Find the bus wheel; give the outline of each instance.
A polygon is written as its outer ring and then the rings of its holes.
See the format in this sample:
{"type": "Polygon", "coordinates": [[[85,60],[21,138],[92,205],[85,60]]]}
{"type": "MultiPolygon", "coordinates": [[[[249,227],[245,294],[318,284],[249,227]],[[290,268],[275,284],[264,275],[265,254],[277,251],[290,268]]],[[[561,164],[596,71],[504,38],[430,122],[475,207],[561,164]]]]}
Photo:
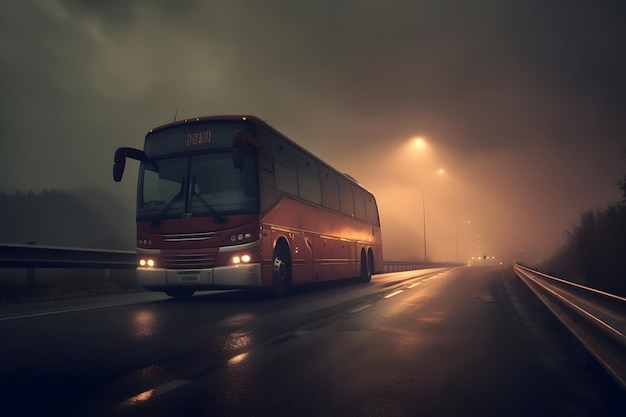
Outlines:
{"type": "Polygon", "coordinates": [[[166,291],[166,294],[171,297],[178,299],[188,299],[192,297],[195,291],[195,290],[187,288],[176,288],[174,289],[170,289],[166,291]]]}
{"type": "Polygon", "coordinates": [[[375,270],[376,270],[375,266],[374,255],[372,249],[370,249],[372,248],[368,249],[368,255],[367,253],[369,272],[370,270],[370,278],[371,280],[371,275],[375,274],[375,270]]]}
{"type": "Polygon", "coordinates": [[[288,250],[282,244],[275,249],[273,260],[273,292],[275,296],[283,296],[288,289],[290,282],[290,259],[288,250]]]}
{"type": "Polygon", "coordinates": [[[365,250],[361,250],[361,273],[360,277],[362,282],[366,282],[366,283],[371,281],[372,270],[370,267],[370,263],[367,256],[366,255],[365,250]]]}

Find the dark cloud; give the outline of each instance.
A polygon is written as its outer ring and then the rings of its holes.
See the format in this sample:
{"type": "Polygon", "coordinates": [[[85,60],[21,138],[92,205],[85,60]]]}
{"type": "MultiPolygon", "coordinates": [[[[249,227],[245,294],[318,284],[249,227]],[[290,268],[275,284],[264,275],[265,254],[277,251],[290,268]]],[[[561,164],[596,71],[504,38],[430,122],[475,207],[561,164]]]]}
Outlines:
{"type": "Polygon", "coordinates": [[[626,107],[624,2],[456,1],[225,1],[109,1],[52,0],[37,2],[10,1],[0,5],[0,130],[3,135],[0,156],[0,189],[67,188],[94,185],[109,190],[132,204],[134,182],[111,183],[111,154],[119,145],[140,147],[146,130],[172,120],[179,106],[179,117],[234,113],[257,114],[325,160],[350,173],[378,194],[384,219],[389,257],[401,258],[422,250],[405,249],[407,239],[398,237],[404,232],[421,242],[421,189],[425,190],[434,256],[454,258],[456,242],[478,246],[470,236],[483,229],[482,250],[501,251],[511,257],[525,246],[541,251],[552,251],[581,212],[620,198],[616,184],[625,169],[620,153],[626,148],[626,107]],[[405,146],[417,134],[427,138],[431,151],[427,160],[417,156],[405,146]],[[446,184],[424,179],[441,164],[448,171],[446,184]],[[474,222],[461,228],[465,218],[474,222]]]}

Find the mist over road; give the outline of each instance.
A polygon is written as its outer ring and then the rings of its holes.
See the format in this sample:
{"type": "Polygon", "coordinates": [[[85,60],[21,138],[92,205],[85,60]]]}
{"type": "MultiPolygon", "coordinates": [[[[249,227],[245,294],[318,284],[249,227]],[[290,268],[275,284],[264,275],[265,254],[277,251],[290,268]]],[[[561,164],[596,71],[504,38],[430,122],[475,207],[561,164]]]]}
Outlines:
{"type": "Polygon", "coordinates": [[[620,415],[614,385],[601,371],[578,368],[566,352],[572,347],[562,340],[510,269],[475,267],[402,272],[375,276],[370,284],[345,284],[303,289],[281,299],[260,298],[243,292],[203,293],[184,303],[150,293],[99,298],[97,304],[82,300],[59,302],[55,305],[0,306],[0,408],[3,416],[40,415],[164,416],[369,415],[481,416],[620,415]]]}

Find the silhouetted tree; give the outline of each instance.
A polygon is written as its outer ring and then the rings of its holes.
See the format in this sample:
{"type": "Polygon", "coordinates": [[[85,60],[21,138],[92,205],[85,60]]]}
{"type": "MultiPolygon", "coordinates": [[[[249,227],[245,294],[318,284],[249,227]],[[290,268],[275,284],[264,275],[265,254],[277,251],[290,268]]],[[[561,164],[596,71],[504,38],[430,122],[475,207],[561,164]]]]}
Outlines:
{"type": "MultiPolygon", "coordinates": [[[[622,203],[626,203],[626,172],[623,176],[621,181],[618,181],[618,185],[619,187],[622,192],[622,203]]],[[[623,153],[623,158],[626,159],[626,149],[623,153]]]]}
{"type": "Polygon", "coordinates": [[[558,276],[598,289],[621,295],[626,295],[626,278],[622,272],[623,251],[626,246],[626,204],[614,204],[604,209],[595,211],[586,211],[581,215],[580,224],[568,233],[568,241],[544,266],[545,270],[558,276]]]}

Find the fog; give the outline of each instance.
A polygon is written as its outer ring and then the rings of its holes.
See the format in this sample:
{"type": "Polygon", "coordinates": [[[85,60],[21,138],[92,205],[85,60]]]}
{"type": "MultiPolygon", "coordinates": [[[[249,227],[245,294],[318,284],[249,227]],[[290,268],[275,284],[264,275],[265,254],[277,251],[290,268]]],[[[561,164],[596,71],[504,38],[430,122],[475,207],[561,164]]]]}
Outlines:
{"type": "Polygon", "coordinates": [[[535,263],[548,256],[562,243],[582,212],[622,199],[616,184],[626,170],[623,153],[626,148],[626,53],[626,7],[623,2],[465,1],[390,1],[360,0],[318,1],[112,1],[46,0],[26,2],[11,0],[0,3],[0,190],[99,187],[133,207],[136,168],[130,167],[122,184],[111,181],[112,156],[118,146],[141,147],[145,133],[153,127],[181,118],[221,114],[254,114],[341,171],[349,173],[378,197],[386,259],[422,259],[425,222],[428,259],[436,261],[465,261],[473,256],[489,255],[495,262],[517,260],[535,263]],[[421,149],[413,144],[418,136],[424,141],[421,149]]]}

